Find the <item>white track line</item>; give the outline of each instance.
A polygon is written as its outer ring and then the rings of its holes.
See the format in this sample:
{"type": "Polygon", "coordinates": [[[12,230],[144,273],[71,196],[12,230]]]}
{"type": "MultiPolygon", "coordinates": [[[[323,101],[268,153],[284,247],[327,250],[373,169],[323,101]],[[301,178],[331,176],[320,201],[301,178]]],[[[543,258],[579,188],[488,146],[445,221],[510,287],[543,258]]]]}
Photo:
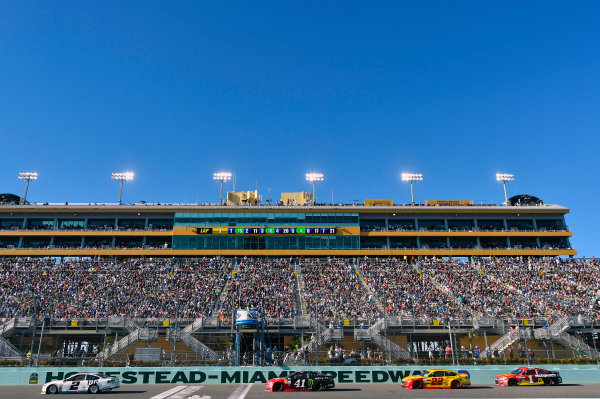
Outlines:
{"type": "Polygon", "coordinates": [[[252,388],[253,384],[247,384],[247,386],[241,386],[236,389],[228,398],[229,399],[243,399],[247,395],[248,391],[252,388]]]}
{"type": "Polygon", "coordinates": [[[188,387],[186,386],[178,386],[176,387],[161,393],[149,399],[164,399],[170,396],[171,395],[176,393],[188,387]]]}
{"type": "Polygon", "coordinates": [[[197,391],[203,388],[203,386],[190,386],[168,397],[167,399],[183,399],[187,397],[197,391]]]}

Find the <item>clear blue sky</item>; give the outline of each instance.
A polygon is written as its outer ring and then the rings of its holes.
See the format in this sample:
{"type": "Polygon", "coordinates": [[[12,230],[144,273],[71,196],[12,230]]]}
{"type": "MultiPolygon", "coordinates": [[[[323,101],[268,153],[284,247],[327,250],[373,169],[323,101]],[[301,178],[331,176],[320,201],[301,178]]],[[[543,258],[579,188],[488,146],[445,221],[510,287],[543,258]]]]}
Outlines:
{"type": "Polygon", "coordinates": [[[496,171],[515,173],[516,181],[509,186],[509,194],[528,193],[572,209],[566,221],[574,232],[573,243],[582,256],[600,255],[598,240],[600,89],[600,3],[555,1],[413,2],[186,2],[67,2],[0,1],[0,192],[22,193],[24,184],[16,178],[19,171],[38,171],[41,178],[30,187],[30,201],[65,202],[116,202],[119,184],[109,179],[112,171],[134,170],[137,178],[125,187],[124,201],[175,202],[218,201],[218,185],[211,180],[213,171],[236,171],[239,190],[258,188],[266,200],[268,187],[276,200],[281,191],[311,190],[303,175],[308,171],[324,172],[327,180],[318,186],[319,199],[330,201],[332,188],[337,202],[370,199],[410,200],[409,186],[400,182],[401,171],[422,172],[425,178],[416,188],[417,200],[442,199],[503,200],[502,186],[494,180],[496,171]]]}

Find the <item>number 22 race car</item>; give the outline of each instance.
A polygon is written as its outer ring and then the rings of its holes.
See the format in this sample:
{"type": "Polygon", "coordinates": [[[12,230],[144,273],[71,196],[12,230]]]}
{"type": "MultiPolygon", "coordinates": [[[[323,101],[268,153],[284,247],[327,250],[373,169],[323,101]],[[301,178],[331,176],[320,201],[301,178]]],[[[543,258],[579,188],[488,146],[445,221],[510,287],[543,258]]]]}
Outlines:
{"type": "Polygon", "coordinates": [[[521,367],[514,370],[510,373],[497,375],[494,380],[496,385],[505,386],[530,385],[556,385],[562,383],[562,379],[559,373],[554,371],[550,371],[538,368],[521,367]]]}
{"type": "Polygon", "coordinates": [[[311,371],[299,371],[291,374],[286,377],[281,377],[269,380],[266,384],[266,391],[278,392],[289,391],[304,391],[308,390],[315,391],[326,390],[334,388],[335,384],[332,377],[327,375],[311,371]]]}
{"type": "Polygon", "coordinates": [[[466,372],[456,372],[448,370],[436,369],[428,369],[420,375],[414,375],[403,378],[402,383],[402,388],[413,389],[457,389],[471,386],[470,375],[466,372]]]}

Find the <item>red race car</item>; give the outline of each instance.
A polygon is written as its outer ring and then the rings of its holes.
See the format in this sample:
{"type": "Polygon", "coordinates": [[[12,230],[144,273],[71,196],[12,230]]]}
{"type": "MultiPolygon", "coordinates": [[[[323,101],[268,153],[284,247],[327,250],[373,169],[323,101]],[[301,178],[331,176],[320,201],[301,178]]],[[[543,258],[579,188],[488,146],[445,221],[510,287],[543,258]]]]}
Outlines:
{"type": "Polygon", "coordinates": [[[309,390],[314,391],[327,390],[335,387],[335,384],[331,376],[326,375],[312,371],[297,371],[285,377],[274,378],[266,382],[266,391],[278,392],[291,391],[305,391],[309,390]]]}
{"type": "Polygon", "coordinates": [[[509,373],[497,375],[494,380],[496,385],[506,386],[529,385],[556,385],[562,383],[562,379],[559,373],[555,371],[550,371],[538,368],[520,367],[509,373]]]}

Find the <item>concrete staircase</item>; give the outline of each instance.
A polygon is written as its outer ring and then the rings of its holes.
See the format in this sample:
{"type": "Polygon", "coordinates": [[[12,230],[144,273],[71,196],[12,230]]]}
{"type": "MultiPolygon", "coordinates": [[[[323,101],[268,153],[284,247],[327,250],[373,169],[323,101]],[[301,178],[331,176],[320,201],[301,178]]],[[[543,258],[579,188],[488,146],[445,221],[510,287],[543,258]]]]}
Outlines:
{"type": "Polygon", "coordinates": [[[315,333],[312,339],[307,342],[300,348],[289,355],[288,360],[283,363],[290,366],[298,356],[297,355],[299,351],[305,354],[309,354],[316,353],[322,346],[327,344],[332,341],[341,341],[343,338],[343,328],[325,328],[325,326],[314,318],[310,316],[310,327],[315,333]]]}
{"type": "Polygon", "coordinates": [[[362,274],[360,269],[354,269],[355,273],[358,271],[358,274],[356,274],[360,283],[365,291],[367,293],[371,296],[372,302],[375,306],[381,316],[385,315],[385,309],[379,298],[375,293],[370,285],[363,279],[362,274]]]}
{"type": "Polygon", "coordinates": [[[304,292],[305,287],[303,277],[301,271],[301,266],[295,265],[293,270],[297,272],[295,276],[294,286],[296,307],[296,314],[302,316],[306,316],[306,303],[305,299],[304,292]]]}
{"type": "Polygon", "coordinates": [[[156,330],[152,330],[148,328],[143,328],[133,321],[133,320],[126,317],[123,321],[124,327],[129,333],[129,334],[119,340],[106,348],[98,354],[97,358],[106,360],[116,356],[122,353],[139,341],[150,342],[156,341],[158,335],[156,330]]]}
{"type": "Polygon", "coordinates": [[[210,320],[210,327],[218,327],[218,320],[214,316],[209,318],[196,318],[193,322],[177,333],[170,329],[167,334],[167,339],[171,340],[177,338],[195,353],[198,357],[203,359],[218,360],[219,358],[217,353],[192,335],[204,327],[208,319],[210,320]]]}
{"type": "MultiPolygon", "coordinates": [[[[501,352],[508,348],[508,347],[516,342],[521,339],[533,339],[531,329],[527,328],[525,329],[518,329],[509,331],[489,346],[490,348],[490,352],[493,353],[496,351],[501,352]]],[[[483,350],[480,355],[481,358],[487,358],[487,353],[483,350]]]]}
{"type": "MultiPolygon", "coordinates": [[[[224,287],[222,291],[219,296],[219,297],[217,302],[219,307],[223,302],[230,291],[231,283],[233,280],[233,278],[229,278],[226,282],[224,287]]],[[[236,276],[239,272],[240,268],[239,269],[239,264],[238,265],[237,263],[232,271],[233,273],[234,271],[236,276]]]]}
{"type": "Polygon", "coordinates": [[[535,330],[534,333],[535,338],[541,340],[552,340],[557,341],[566,346],[576,350],[580,348],[584,354],[591,358],[600,358],[600,353],[588,345],[566,332],[566,331],[570,326],[570,316],[564,316],[548,327],[535,330]]]}
{"type": "Polygon", "coordinates": [[[408,359],[412,357],[409,352],[395,343],[386,338],[386,337],[380,333],[386,328],[386,322],[385,318],[381,318],[367,329],[355,329],[354,334],[355,340],[359,341],[363,340],[372,342],[383,350],[387,355],[389,360],[398,359],[408,359]]]}
{"type": "Polygon", "coordinates": [[[0,359],[7,360],[21,360],[25,357],[23,355],[14,345],[4,338],[4,336],[8,336],[12,334],[15,326],[15,318],[13,318],[1,324],[0,325],[0,359]]]}

